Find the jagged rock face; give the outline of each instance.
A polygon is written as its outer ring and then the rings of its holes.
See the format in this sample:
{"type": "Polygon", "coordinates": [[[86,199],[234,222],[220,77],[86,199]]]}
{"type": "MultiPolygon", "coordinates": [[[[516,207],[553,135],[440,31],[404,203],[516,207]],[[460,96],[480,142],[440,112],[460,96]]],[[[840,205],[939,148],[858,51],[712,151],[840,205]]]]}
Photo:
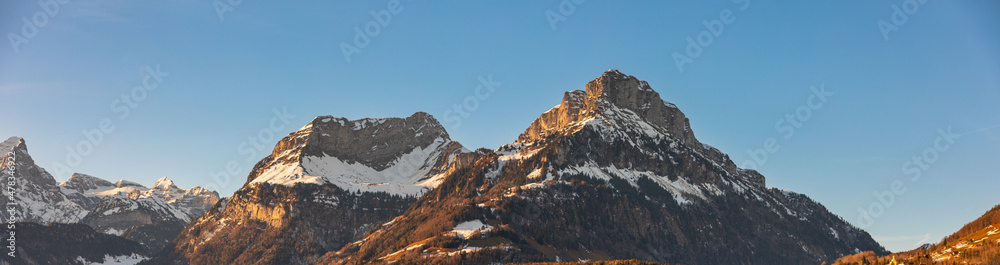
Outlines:
{"type": "Polygon", "coordinates": [[[366,119],[351,121],[344,118],[337,118],[329,116],[318,117],[311,123],[312,127],[310,135],[309,144],[305,145],[302,153],[306,156],[334,156],[348,163],[356,162],[377,170],[385,170],[402,154],[408,153],[417,147],[425,147],[439,138],[449,139],[448,135],[440,124],[430,115],[422,112],[418,112],[404,119],[398,118],[366,119]]]}
{"type": "Polygon", "coordinates": [[[530,125],[528,129],[519,137],[519,142],[527,142],[544,139],[546,136],[570,126],[574,123],[589,119],[608,111],[605,105],[610,104],[617,108],[630,111],[653,126],[686,144],[697,142],[690,128],[689,121],[679,109],[674,105],[661,99],[658,93],[651,88],[648,83],[631,76],[623,74],[616,70],[608,70],[600,77],[588,83],[585,90],[573,90],[565,93],[561,104],[548,111],[530,125]]]}
{"type": "Polygon", "coordinates": [[[88,213],[85,209],[67,198],[57,185],[54,178],[42,168],[36,165],[29,154],[24,140],[18,137],[12,137],[0,144],[0,166],[3,170],[0,175],[5,183],[11,181],[12,171],[15,184],[14,189],[14,201],[10,200],[5,190],[5,196],[0,196],[0,205],[15,206],[18,210],[18,221],[27,221],[45,224],[54,222],[65,223],[74,223],[88,213]]]}
{"type": "Polygon", "coordinates": [[[323,253],[339,249],[373,227],[399,215],[415,201],[417,196],[438,185],[444,175],[475,161],[482,153],[468,152],[457,142],[451,141],[441,125],[427,113],[418,113],[406,118],[365,119],[355,120],[325,116],[318,117],[299,130],[290,134],[277,143],[272,154],[260,161],[251,172],[245,185],[231,197],[216,204],[208,213],[192,222],[152,263],[158,264],[314,264],[323,253]]]}
{"type": "Polygon", "coordinates": [[[356,264],[379,263],[423,263],[446,264],[569,260],[636,259],[688,264],[801,264],[829,262],[842,255],[867,250],[885,252],[867,233],[850,225],[804,195],[764,187],[764,177],[754,171],[739,169],[724,153],[695,139],[682,113],[661,99],[646,83],[611,70],[587,85],[587,92],[568,92],[562,103],[537,119],[518,141],[483,155],[469,166],[448,174],[439,187],[422,197],[401,216],[376,228],[364,239],[323,257],[319,263],[356,264]]]}
{"type": "Polygon", "coordinates": [[[22,265],[75,264],[133,264],[148,257],[149,253],[139,243],[116,236],[100,233],[83,224],[63,224],[55,223],[47,225],[42,225],[34,223],[17,223],[16,226],[18,251],[14,257],[4,256],[0,261],[3,264],[22,265]]]}
{"type": "Polygon", "coordinates": [[[317,258],[324,253],[338,249],[375,225],[386,221],[401,214],[416,198],[372,193],[358,194],[343,190],[331,184],[317,185],[297,185],[293,187],[260,183],[240,190],[227,200],[222,201],[205,216],[196,220],[183,231],[153,263],[158,264],[315,264],[317,258]]]}

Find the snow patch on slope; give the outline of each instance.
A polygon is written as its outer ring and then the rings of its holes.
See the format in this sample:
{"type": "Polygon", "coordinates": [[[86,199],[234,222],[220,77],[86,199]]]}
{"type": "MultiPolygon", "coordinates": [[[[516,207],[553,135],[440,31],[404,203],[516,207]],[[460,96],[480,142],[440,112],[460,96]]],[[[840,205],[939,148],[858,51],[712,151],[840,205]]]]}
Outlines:
{"type": "Polygon", "coordinates": [[[109,255],[105,255],[103,262],[91,262],[82,257],[78,257],[76,260],[81,264],[86,265],[133,265],[147,259],[147,257],[134,253],[130,255],[114,256],[109,255]]]}
{"type": "Polygon", "coordinates": [[[492,229],[492,226],[485,224],[479,220],[472,220],[457,224],[450,232],[458,235],[464,237],[462,238],[468,239],[475,234],[478,230],[480,233],[484,233],[492,229]]]}
{"type": "Polygon", "coordinates": [[[713,184],[695,184],[688,182],[684,177],[678,177],[677,180],[671,181],[667,176],[658,176],[652,172],[629,169],[619,169],[613,166],[601,167],[596,165],[588,161],[585,165],[569,167],[558,171],[558,175],[569,174],[583,174],[597,179],[610,180],[615,177],[621,178],[625,180],[634,187],[638,188],[638,180],[644,177],[648,178],[656,182],[663,188],[671,193],[673,197],[680,205],[692,203],[691,199],[696,199],[707,200],[707,195],[722,195],[722,191],[713,184]]]}
{"type": "Polygon", "coordinates": [[[439,137],[426,147],[417,147],[393,161],[388,168],[380,171],[358,162],[346,162],[332,156],[304,156],[299,163],[280,164],[270,167],[250,183],[256,183],[260,182],[292,186],[298,183],[311,184],[319,184],[330,183],[346,190],[357,190],[371,192],[386,192],[391,194],[416,196],[434,187],[443,180],[443,176],[438,175],[427,178],[433,169],[435,159],[450,141],[439,137]]]}

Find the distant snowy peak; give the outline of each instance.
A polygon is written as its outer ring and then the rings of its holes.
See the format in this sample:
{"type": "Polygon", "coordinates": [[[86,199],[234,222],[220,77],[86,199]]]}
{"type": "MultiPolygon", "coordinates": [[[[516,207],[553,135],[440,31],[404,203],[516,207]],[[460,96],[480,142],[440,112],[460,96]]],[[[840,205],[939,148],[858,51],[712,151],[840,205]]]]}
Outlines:
{"type": "Polygon", "coordinates": [[[59,183],[59,185],[65,193],[85,193],[96,190],[106,190],[115,188],[116,185],[106,180],[80,173],[74,173],[70,179],[59,183]]]}
{"type": "Polygon", "coordinates": [[[139,201],[152,198],[162,201],[176,209],[169,209],[183,212],[189,219],[199,216],[209,209],[219,198],[218,193],[198,186],[185,190],[176,186],[172,180],[164,177],[155,182],[152,189],[135,182],[120,180],[115,183],[96,177],[76,172],[69,180],[61,182],[58,186],[68,199],[83,207],[86,211],[92,211],[100,207],[110,207],[101,205],[102,201],[107,198],[116,196],[139,201]]]}
{"type": "Polygon", "coordinates": [[[158,197],[170,202],[174,201],[188,192],[187,190],[182,189],[175,185],[173,181],[165,177],[162,177],[156,181],[152,188],[148,190],[134,192],[128,196],[130,197],[137,198],[158,197]]]}
{"type": "Polygon", "coordinates": [[[188,220],[195,218],[202,215],[216,203],[220,198],[216,191],[211,191],[199,186],[196,186],[189,189],[182,189],[175,185],[173,181],[165,177],[157,181],[151,189],[145,190],[136,190],[126,195],[131,199],[139,201],[150,198],[161,200],[179,211],[184,213],[189,216],[188,220]]]}
{"type": "Polygon", "coordinates": [[[85,209],[89,211],[95,208],[100,203],[102,196],[119,195],[124,195],[137,189],[134,187],[128,187],[120,188],[115,184],[103,179],[80,173],[74,173],[70,179],[59,183],[59,188],[66,196],[70,200],[76,203],[85,209]]]}
{"type": "Polygon", "coordinates": [[[70,179],[59,183],[60,188],[66,195],[76,194],[80,194],[88,196],[98,196],[125,195],[135,190],[148,190],[148,188],[138,183],[125,180],[120,180],[114,183],[104,179],[81,173],[74,173],[70,179]]]}
{"type": "Polygon", "coordinates": [[[115,187],[119,188],[128,187],[133,187],[145,190],[147,187],[135,182],[124,180],[119,180],[119,181],[115,183],[115,187]]]}
{"type": "Polygon", "coordinates": [[[170,189],[177,188],[177,187],[172,180],[168,179],[167,177],[163,177],[161,178],[155,182],[154,187],[154,188],[159,189],[170,189]]]}
{"type": "Polygon", "coordinates": [[[256,165],[248,178],[247,184],[262,183],[293,185],[298,183],[315,184],[331,183],[347,190],[378,191],[404,195],[417,195],[437,185],[434,176],[445,171],[458,154],[470,152],[459,144],[451,140],[447,133],[437,120],[427,113],[418,112],[406,118],[369,118],[353,120],[329,116],[319,116],[301,129],[290,134],[277,143],[272,153],[256,165]]]}
{"type": "Polygon", "coordinates": [[[148,188],[140,184],[130,181],[124,180],[120,180],[114,183],[100,178],[80,173],[75,173],[69,180],[58,183],[61,189],[66,195],[79,194],[89,197],[99,197],[119,195],[139,198],[146,197],[159,197],[171,201],[186,194],[190,194],[210,196],[215,192],[196,186],[187,190],[177,187],[172,180],[164,177],[156,181],[152,188],[148,188]]]}

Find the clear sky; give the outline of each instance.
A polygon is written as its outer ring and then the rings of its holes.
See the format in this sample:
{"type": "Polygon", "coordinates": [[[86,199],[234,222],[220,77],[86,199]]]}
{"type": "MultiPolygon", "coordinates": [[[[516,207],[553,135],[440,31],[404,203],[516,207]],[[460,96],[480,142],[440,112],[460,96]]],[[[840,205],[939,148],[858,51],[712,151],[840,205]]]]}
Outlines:
{"type": "Polygon", "coordinates": [[[699,139],[726,152],[741,165],[754,166],[767,177],[767,185],[806,194],[850,222],[865,229],[891,250],[898,251],[937,241],[1000,202],[1000,25],[1000,2],[989,0],[908,2],[904,1],[649,1],[644,3],[608,1],[470,1],[314,1],[201,0],[197,1],[47,0],[2,2],[0,10],[0,106],[0,138],[24,136],[35,160],[62,181],[76,171],[111,180],[128,179],[149,185],[165,175],[184,188],[197,185],[217,188],[225,197],[241,186],[254,163],[268,154],[276,141],[321,114],[348,117],[404,117],[421,110],[439,117],[453,138],[467,146],[494,148],[512,141],[540,114],[560,102],[563,92],[578,89],[610,67],[644,80],[687,114],[699,139]],[[480,77],[499,84],[487,97],[475,98],[480,77]],[[823,102],[809,87],[830,93],[823,102]],[[940,139],[939,129],[961,135],[940,139]],[[346,60],[344,45],[358,48],[346,60]],[[238,173],[229,178],[215,173],[229,170],[238,173]]]}

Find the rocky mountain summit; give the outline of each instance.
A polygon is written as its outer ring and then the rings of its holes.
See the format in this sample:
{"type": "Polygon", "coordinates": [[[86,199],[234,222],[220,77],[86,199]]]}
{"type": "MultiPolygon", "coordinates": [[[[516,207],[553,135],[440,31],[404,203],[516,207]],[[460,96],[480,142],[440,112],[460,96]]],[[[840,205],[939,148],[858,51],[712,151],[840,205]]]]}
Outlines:
{"type": "Polygon", "coordinates": [[[603,115],[629,115],[635,117],[621,117],[620,122],[645,122],[673,136],[685,144],[690,143],[697,143],[688,121],[684,114],[673,104],[662,100],[659,94],[650,87],[646,82],[612,69],[605,72],[602,76],[587,84],[585,90],[577,90],[566,92],[560,104],[544,113],[530,125],[526,131],[518,138],[518,142],[530,142],[544,139],[548,136],[567,128],[574,128],[584,122],[603,115]],[[629,112],[623,114],[624,109],[629,112]]]}
{"type": "Polygon", "coordinates": [[[375,226],[401,214],[417,197],[439,185],[444,175],[473,161],[478,156],[451,140],[438,121],[426,113],[418,112],[406,118],[360,119],[356,120],[327,116],[317,117],[303,127],[280,140],[271,154],[256,164],[248,176],[246,184],[232,196],[219,202],[204,216],[193,221],[153,263],[160,264],[311,264],[324,253],[339,249],[375,226]]]}
{"type": "Polygon", "coordinates": [[[316,117],[312,122],[281,140],[275,147],[274,152],[256,165],[248,176],[247,184],[264,183],[291,185],[298,183],[316,184],[331,183],[343,189],[355,191],[384,192],[392,194],[416,196],[435,186],[438,181],[435,177],[445,170],[457,154],[467,152],[460,144],[451,140],[441,125],[429,114],[418,112],[406,118],[392,118],[351,120],[328,116],[316,117]]]}

